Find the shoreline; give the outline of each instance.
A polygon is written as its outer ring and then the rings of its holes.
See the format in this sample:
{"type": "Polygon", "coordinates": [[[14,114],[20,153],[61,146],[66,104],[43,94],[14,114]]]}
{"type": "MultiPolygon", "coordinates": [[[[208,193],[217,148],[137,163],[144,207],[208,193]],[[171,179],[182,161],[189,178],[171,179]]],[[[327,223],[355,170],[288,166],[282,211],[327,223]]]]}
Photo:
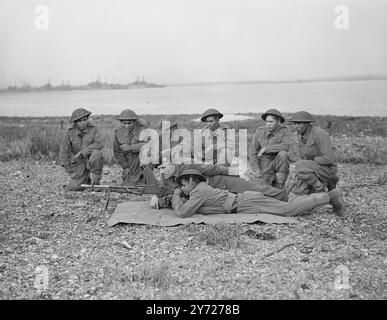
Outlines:
{"type": "Polygon", "coordinates": [[[375,75],[361,75],[347,76],[329,77],[298,79],[266,80],[254,80],[232,81],[211,81],[180,83],[173,83],[157,84],[153,83],[135,84],[126,84],[104,83],[96,82],[85,85],[63,85],[53,86],[50,84],[46,84],[40,87],[34,87],[30,86],[24,87],[12,86],[0,88],[0,94],[9,94],[46,92],[87,91],[112,90],[145,89],[171,87],[209,86],[226,85],[238,85],[261,84],[304,84],[318,82],[340,82],[363,81],[372,81],[387,80],[387,75],[377,74],[375,75]]]}
{"type": "MultiPolygon", "coordinates": [[[[365,116],[361,117],[345,116],[319,116],[315,115],[316,125],[327,131],[331,137],[336,149],[337,162],[368,163],[387,164],[387,117],[375,117],[365,116]]],[[[0,161],[30,157],[39,159],[47,157],[55,161],[64,131],[69,125],[69,116],[63,117],[0,117],[0,161]]],[[[203,127],[203,123],[196,121],[200,114],[159,115],[138,115],[146,122],[148,128],[159,130],[161,120],[167,120],[178,123],[178,128],[184,128],[192,132],[203,127]]],[[[112,137],[113,129],[119,124],[118,115],[92,115],[91,119],[106,140],[106,145],[104,157],[107,163],[115,163],[112,151],[112,137]]],[[[261,113],[239,113],[239,115],[247,115],[252,117],[246,120],[225,121],[221,122],[231,129],[235,129],[235,134],[239,135],[240,129],[246,130],[248,142],[252,140],[254,133],[258,127],[262,126],[266,123],[260,118],[261,113]]],[[[294,126],[287,121],[285,123],[294,135],[294,126]]],[[[289,119],[289,114],[283,113],[286,119],[289,119]]]]}
{"type": "MultiPolygon", "coordinates": [[[[318,118],[325,118],[323,117],[342,119],[350,120],[355,119],[376,119],[387,120],[387,116],[382,115],[380,116],[368,116],[346,115],[322,114],[317,114],[313,113],[312,115],[318,118]]],[[[198,113],[194,113],[190,114],[184,113],[175,113],[153,114],[145,113],[147,114],[137,113],[138,117],[167,117],[186,118],[190,118],[186,120],[190,120],[194,121],[202,114],[198,113]]],[[[44,119],[69,119],[69,115],[59,116],[6,116],[0,115],[0,120],[5,120],[9,119],[13,120],[22,119],[37,119],[35,120],[44,119]]],[[[250,117],[249,119],[233,120],[222,121],[222,122],[245,121],[249,121],[260,120],[260,115],[264,112],[260,113],[255,113],[248,112],[244,113],[224,113],[224,116],[230,118],[231,116],[235,116],[250,117]]],[[[92,113],[91,118],[98,118],[96,119],[104,118],[109,119],[118,117],[118,114],[96,114],[92,113]]],[[[282,114],[288,118],[290,114],[291,115],[296,112],[283,112],[282,114]]]]}

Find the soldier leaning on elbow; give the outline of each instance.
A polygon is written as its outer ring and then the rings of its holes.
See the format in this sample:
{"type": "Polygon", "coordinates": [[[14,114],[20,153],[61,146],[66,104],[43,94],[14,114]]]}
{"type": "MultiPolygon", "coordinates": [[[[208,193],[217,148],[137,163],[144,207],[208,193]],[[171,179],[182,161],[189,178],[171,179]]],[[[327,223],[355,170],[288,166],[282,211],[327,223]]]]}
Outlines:
{"type": "Polygon", "coordinates": [[[160,166],[160,172],[164,180],[164,184],[171,187],[176,187],[177,185],[176,180],[181,173],[189,169],[193,169],[199,172],[206,177],[208,185],[214,188],[225,190],[227,190],[232,193],[240,193],[246,191],[256,191],[261,193],[266,196],[275,198],[282,201],[288,201],[288,197],[292,197],[294,195],[289,194],[286,189],[278,189],[258,182],[254,183],[250,181],[247,181],[239,177],[239,172],[237,172],[236,168],[226,167],[220,165],[202,164],[169,164],[160,166]]]}
{"type": "Polygon", "coordinates": [[[206,178],[199,172],[193,169],[189,169],[182,172],[178,177],[176,182],[183,187],[175,189],[172,199],[172,206],[177,216],[184,218],[189,217],[197,213],[202,214],[214,214],[239,213],[246,214],[267,213],[286,216],[292,216],[301,214],[311,209],[327,204],[331,204],[336,210],[338,215],[342,215],[345,204],[337,188],[326,193],[320,193],[299,197],[290,202],[286,202],[264,196],[261,192],[247,191],[235,194],[228,191],[210,187],[206,182],[206,178]],[[182,196],[183,193],[189,196],[188,200],[182,196]]]}

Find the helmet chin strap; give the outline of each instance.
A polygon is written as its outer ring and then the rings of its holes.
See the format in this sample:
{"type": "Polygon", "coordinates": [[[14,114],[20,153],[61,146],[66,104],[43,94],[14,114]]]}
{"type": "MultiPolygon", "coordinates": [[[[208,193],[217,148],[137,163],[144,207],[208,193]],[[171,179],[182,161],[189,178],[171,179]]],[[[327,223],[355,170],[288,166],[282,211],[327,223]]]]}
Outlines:
{"type": "Polygon", "coordinates": [[[75,123],[75,126],[81,131],[83,131],[86,127],[86,125],[80,125],[79,123],[75,123]]]}
{"type": "Polygon", "coordinates": [[[190,192],[195,186],[192,175],[189,179],[189,191],[187,192],[190,192]]]}
{"type": "Polygon", "coordinates": [[[303,135],[308,131],[308,130],[311,125],[311,123],[306,123],[306,124],[303,129],[304,129],[302,133],[300,134],[303,135]]]}
{"type": "Polygon", "coordinates": [[[189,185],[192,190],[194,184],[192,175],[189,180],[189,185]]]}
{"type": "Polygon", "coordinates": [[[220,127],[219,120],[218,118],[215,122],[214,120],[214,123],[210,125],[212,131],[213,129],[213,131],[219,128],[220,127]]]}

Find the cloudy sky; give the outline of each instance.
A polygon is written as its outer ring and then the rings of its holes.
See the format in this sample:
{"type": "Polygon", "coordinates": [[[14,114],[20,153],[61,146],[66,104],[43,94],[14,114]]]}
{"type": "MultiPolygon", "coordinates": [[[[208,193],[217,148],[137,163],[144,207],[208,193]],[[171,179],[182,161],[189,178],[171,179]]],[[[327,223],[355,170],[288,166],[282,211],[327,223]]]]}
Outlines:
{"type": "Polygon", "coordinates": [[[83,84],[96,79],[122,83],[132,82],[139,76],[144,76],[147,81],[166,84],[208,81],[230,81],[291,79],[364,74],[387,74],[387,0],[172,0],[38,0],[0,0],[0,86],[28,82],[34,85],[45,84],[49,78],[54,85],[68,80],[73,84],[83,84]],[[346,5],[349,11],[349,28],[344,30],[335,29],[335,8],[339,5],[346,5]],[[48,29],[40,29],[35,26],[40,16],[35,11],[39,4],[48,7],[48,29]]]}

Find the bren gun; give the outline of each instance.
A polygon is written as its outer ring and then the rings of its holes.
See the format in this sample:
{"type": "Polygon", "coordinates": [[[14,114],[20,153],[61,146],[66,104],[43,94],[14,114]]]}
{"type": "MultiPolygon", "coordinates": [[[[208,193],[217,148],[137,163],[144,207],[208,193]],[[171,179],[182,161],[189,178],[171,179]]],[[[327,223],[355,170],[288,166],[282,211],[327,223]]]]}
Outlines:
{"type": "Polygon", "coordinates": [[[137,185],[131,186],[121,185],[95,185],[81,184],[82,188],[93,191],[107,191],[107,199],[105,209],[106,210],[108,206],[110,198],[110,193],[113,192],[122,193],[126,193],[138,195],[142,195],[146,194],[151,195],[155,195],[161,199],[168,196],[172,195],[175,190],[171,187],[163,185],[159,182],[153,173],[149,168],[144,168],[142,174],[144,175],[147,185],[137,185]]]}

